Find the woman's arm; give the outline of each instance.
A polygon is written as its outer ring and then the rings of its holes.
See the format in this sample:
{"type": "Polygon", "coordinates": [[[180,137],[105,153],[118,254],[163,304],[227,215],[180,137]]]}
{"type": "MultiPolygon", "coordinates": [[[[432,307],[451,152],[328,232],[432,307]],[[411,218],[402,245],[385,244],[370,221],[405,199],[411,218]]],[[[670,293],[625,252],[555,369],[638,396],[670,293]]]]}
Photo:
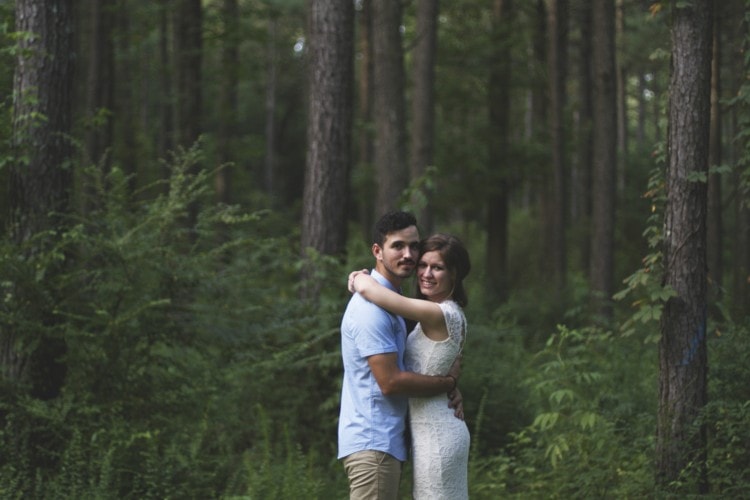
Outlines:
{"type": "Polygon", "coordinates": [[[443,313],[439,305],[430,301],[405,297],[391,290],[377,282],[374,278],[363,272],[355,272],[353,277],[352,284],[353,291],[360,293],[366,300],[370,301],[394,314],[420,322],[426,335],[435,340],[441,340],[447,338],[448,334],[443,313]]]}

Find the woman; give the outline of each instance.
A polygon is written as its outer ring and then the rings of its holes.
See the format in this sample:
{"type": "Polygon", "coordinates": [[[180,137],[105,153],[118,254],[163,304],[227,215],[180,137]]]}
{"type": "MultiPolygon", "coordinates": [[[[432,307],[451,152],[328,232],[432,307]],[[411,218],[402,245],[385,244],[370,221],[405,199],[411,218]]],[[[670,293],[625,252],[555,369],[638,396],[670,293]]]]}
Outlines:
{"type": "MultiPolygon", "coordinates": [[[[407,338],[405,361],[408,370],[430,375],[445,375],[456,357],[461,353],[466,331],[466,321],[462,308],[468,301],[462,282],[471,268],[467,251],[458,239],[449,235],[435,234],[420,243],[420,257],[417,267],[418,299],[407,298],[382,286],[364,271],[354,271],[350,277],[350,290],[361,294],[368,300],[395,314],[417,321],[417,325],[407,338]]],[[[443,395],[409,399],[409,412],[414,472],[413,497],[417,499],[457,499],[468,498],[467,469],[470,437],[465,421],[455,417],[453,410],[449,408],[443,395]]]]}

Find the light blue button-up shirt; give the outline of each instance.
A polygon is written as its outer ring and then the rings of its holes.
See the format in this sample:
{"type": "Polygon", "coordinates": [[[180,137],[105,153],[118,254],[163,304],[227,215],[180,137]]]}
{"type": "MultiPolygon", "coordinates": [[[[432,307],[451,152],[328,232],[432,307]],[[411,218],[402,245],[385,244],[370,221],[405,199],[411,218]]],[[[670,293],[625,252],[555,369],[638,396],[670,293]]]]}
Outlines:
{"type": "MultiPolygon", "coordinates": [[[[402,461],[407,459],[405,432],[408,397],[399,395],[384,396],[368,365],[367,358],[375,354],[396,353],[400,370],[405,370],[403,362],[406,336],[405,320],[367,301],[359,294],[354,294],[347,307],[341,322],[341,347],[344,371],[338,432],[338,459],[343,458],[355,452],[367,450],[383,451],[402,461]]],[[[378,282],[393,290],[398,291],[380,274],[374,270],[370,273],[378,282]]]]}

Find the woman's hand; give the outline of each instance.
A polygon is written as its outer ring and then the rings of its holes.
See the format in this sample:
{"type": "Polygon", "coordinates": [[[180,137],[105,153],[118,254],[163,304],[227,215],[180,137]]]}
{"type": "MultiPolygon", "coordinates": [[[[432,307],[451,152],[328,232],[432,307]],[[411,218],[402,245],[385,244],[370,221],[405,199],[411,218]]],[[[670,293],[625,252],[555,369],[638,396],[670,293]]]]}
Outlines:
{"type": "Polygon", "coordinates": [[[356,291],[354,284],[355,279],[357,275],[361,274],[365,274],[369,275],[369,270],[367,269],[361,269],[363,270],[359,270],[351,272],[348,279],[348,288],[349,292],[353,293],[357,292],[356,291]]]}

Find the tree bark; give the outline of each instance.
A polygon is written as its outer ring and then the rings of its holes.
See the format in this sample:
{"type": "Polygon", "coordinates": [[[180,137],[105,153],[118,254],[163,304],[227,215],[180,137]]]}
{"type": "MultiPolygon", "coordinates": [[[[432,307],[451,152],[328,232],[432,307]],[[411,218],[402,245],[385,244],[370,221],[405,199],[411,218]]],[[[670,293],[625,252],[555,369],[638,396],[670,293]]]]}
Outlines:
{"type": "Polygon", "coordinates": [[[201,67],[202,63],[202,9],[200,0],[176,0],[174,15],[176,64],[176,95],[177,95],[175,124],[177,128],[177,144],[187,148],[191,147],[198,138],[201,132],[202,108],[202,87],[201,83],[202,75],[201,67]]]}
{"type": "MultiPolygon", "coordinates": [[[[13,241],[21,245],[47,230],[63,228],[65,213],[69,211],[72,173],[69,163],[72,156],[72,146],[70,141],[73,61],[71,0],[16,0],[16,31],[33,34],[21,39],[14,79],[13,125],[12,146],[16,160],[9,175],[10,222],[9,233],[13,241]]],[[[39,337],[29,339],[28,334],[20,338],[18,331],[4,327],[0,332],[0,365],[3,379],[15,384],[28,383],[34,396],[47,399],[58,395],[64,379],[65,367],[59,360],[66,350],[64,340],[35,332],[39,337]],[[39,347],[29,354],[18,347],[32,344],[37,340],[39,347]]],[[[54,234],[24,250],[27,258],[45,250],[56,238],[54,234]]],[[[44,311],[41,320],[46,327],[52,327],[58,320],[51,311],[44,311]]],[[[53,270],[48,270],[49,278],[54,279],[53,270]]]]}
{"type": "MultiPolygon", "coordinates": [[[[221,62],[222,76],[219,97],[219,119],[217,145],[220,164],[226,164],[234,159],[233,147],[237,129],[236,111],[238,103],[237,93],[240,61],[238,48],[240,37],[239,15],[238,0],[223,0],[221,6],[223,17],[224,29],[221,52],[221,62]]],[[[231,168],[222,168],[216,174],[215,183],[216,197],[219,202],[227,204],[231,203],[231,168]]]]}
{"type": "Polygon", "coordinates": [[[664,229],[664,284],[677,294],[666,302],[661,321],[661,337],[659,345],[659,399],[656,452],[657,482],[664,487],[677,480],[689,465],[693,469],[689,476],[696,478],[692,489],[682,493],[707,493],[705,462],[706,443],[705,426],[696,429],[695,422],[707,401],[706,296],[707,267],[706,262],[706,183],[695,181],[696,174],[706,174],[708,166],[710,107],[712,0],[695,0],[687,5],[673,5],[672,52],[672,69],[670,89],[668,145],[668,163],[666,181],[667,200],[664,229]]]}
{"type": "Polygon", "coordinates": [[[592,3],[593,39],[592,61],[593,67],[593,128],[592,132],[593,150],[593,180],[591,250],[591,263],[590,274],[593,310],[606,322],[612,318],[612,304],[611,300],[614,290],[614,251],[616,138],[617,134],[616,111],[614,23],[615,19],[614,0],[603,0],[592,3]]]}
{"type": "MultiPolygon", "coordinates": [[[[709,282],[713,300],[721,299],[723,281],[723,264],[722,260],[723,248],[723,235],[721,175],[715,172],[709,174],[708,179],[707,245],[707,251],[709,282]]],[[[720,3],[716,2],[713,29],[710,102],[711,107],[710,120],[709,158],[708,162],[709,168],[720,166],[722,161],[721,142],[722,144],[721,107],[720,101],[721,95],[721,38],[718,30],[720,18],[720,3]]]]}
{"type": "MultiPolygon", "coordinates": [[[[417,14],[416,43],[414,48],[413,65],[412,129],[411,144],[411,179],[417,179],[424,175],[427,167],[433,165],[434,149],[435,64],[437,53],[437,28],[439,5],[439,0],[417,0],[417,14]]],[[[423,193],[426,198],[426,204],[415,211],[421,228],[427,234],[432,233],[433,221],[430,200],[432,193],[429,189],[423,193]]],[[[418,199],[411,202],[417,203],[418,199]]]]}
{"type": "Polygon", "coordinates": [[[114,63],[114,50],[112,38],[115,2],[111,0],[89,0],[89,19],[91,34],[91,41],[88,45],[89,51],[87,82],[86,111],[88,129],[86,138],[87,154],[90,162],[101,165],[107,172],[110,159],[104,156],[107,149],[111,146],[113,138],[113,119],[111,114],[114,110],[114,84],[115,80],[114,63]]]}
{"type": "MultiPolygon", "coordinates": [[[[306,163],[303,206],[301,245],[303,250],[312,249],[321,254],[340,256],[344,255],[347,233],[347,219],[346,214],[348,171],[351,158],[351,136],[353,96],[354,11],[352,2],[340,2],[336,0],[309,0],[309,78],[308,149],[306,163]]],[[[318,285],[311,282],[302,292],[304,297],[312,298],[318,290],[318,285]]],[[[305,277],[311,280],[309,268],[305,277]]]]}
{"type": "Polygon", "coordinates": [[[579,7],[577,18],[581,33],[579,49],[579,118],[577,126],[578,131],[577,160],[575,167],[574,185],[575,193],[573,197],[574,203],[574,218],[579,226],[583,228],[580,247],[581,256],[580,263],[582,271],[588,276],[590,264],[590,234],[592,187],[592,124],[593,120],[592,99],[592,69],[591,65],[592,49],[592,19],[591,10],[587,4],[579,7]]]}
{"type": "Polygon", "coordinates": [[[491,174],[492,186],[488,201],[486,226],[487,230],[486,255],[486,284],[491,300],[506,301],[508,296],[508,272],[507,268],[508,254],[509,190],[509,130],[511,102],[510,97],[511,71],[512,66],[510,36],[512,32],[513,0],[495,0],[493,4],[492,55],[488,89],[489,126],[491,139],[489,143],[488,169],[491,174]]]}
{"type": "Polygon", "coordinates": [[[398,208],[402,194],[408,183],[408,171],[406,163],[406,145],[403,50],[400,32],[401,14],[401,2],[390,0],[372,0],[373,23],[374,73],[373,113],[376,131],[374,156],[377,193],[375,208],[377,217],[390,210],[398,208]]]}
{"type": "Polygon", "coordinates": [[[278,62],[277,64],[278,57],[276,44],[278,21],[275,15],[272,15],[268,22],[267,60],[265,114],[265,138],[266,144],[264,162],[264,171],[265,189],[268,195],[273,197],[275,188],[276,140],[276,105],[278,62]]]}
{"type": "Polygon", "coordinates": [[[568,0],[547,0],[548,43],[548,74],[549,110],[549,124],[552,148],[554,206],[552,226],[552,250],[553,270],[558,301],[562,300],[567,278],[567,252],[566,233],[568,217],[567,188],[568,165],[565,151],[566,147],[565,124],[567,65],[568,15],[568,0]]]}
{"type": "MultiPolygon", "coordinates": [[[[374,121],[373,114],[374,72],[372,0],[362,0],[358,20],[359,59],[358,98],[358,118],[359,124],[357,142],[358,149],[357,154],[358,167],[366,173],[365,178],[371,181],[374,162],[374,121]]],[[[358,218],[365,240],[369,239],[375,217],[374,199],[377,195],[368,189],[361,198],[357,207],[358,218]]]]}

